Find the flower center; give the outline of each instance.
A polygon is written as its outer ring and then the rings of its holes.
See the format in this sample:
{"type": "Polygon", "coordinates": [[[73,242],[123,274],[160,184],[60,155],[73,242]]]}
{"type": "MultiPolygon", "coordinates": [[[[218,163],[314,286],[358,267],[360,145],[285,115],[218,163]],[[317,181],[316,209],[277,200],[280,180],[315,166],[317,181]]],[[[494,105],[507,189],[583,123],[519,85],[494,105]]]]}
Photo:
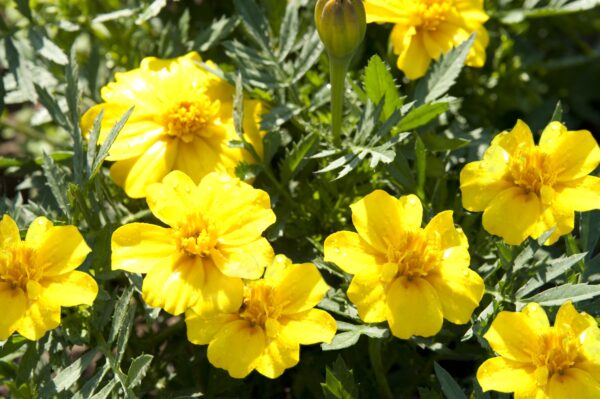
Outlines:
{"type": "Polygon", "coordinates": [[[546,367],[548,371],[549,377],[556,373],[562,375],[566,370],[574,365],[580,352],[580,344],[578,339],[573,336],[561,333],[552,327],[548,333],[542,335],[540,343],[541,345],[540,352],[534,356],[533,363],[538,367],[546,367]]]}
{"type": "Polygon", "coordinates": [[[387,263],[383,265],[382,274],[382,279],[388,283],[398,276],[403,276],[407,277],[409,281],[415,278],[422,277],[426,277],[429,273],[437,268],[441,260],[440,242],[438,237],[427,237],[423,229],[417,229],[419,230],[406,232],[394,242],[388,244],[387,257],[387,263]]]}
{"type": "Polygon", "coordinates": [[[414,5],[413,14],[413,23],[417,28],[433,31],[437,29],[440,24],[445,21],[449,13],[453,7],[452,0],[417,0],[414,5]]]}
{"type": "Polygon", "coordinates": [[[201,214],[190,214],[186,219],[186,224],[175,229],[178,249],[190,256],[200,256],[204,257],[210,255],[211,250],[215,248],[218,239],[216,230],[213,224],[201,214]]]}
{"type": "Polygon", "coordinates": [[[549,164],[547,156],[538,149],[534,148],[532,149],[526,149],[519,152],[510,160],[509,165],[510,173],[515,184],[530,192],[540,195],[543,186],[552,186],[556,181],[556,172],[553,172],[549,164]]]}
{"type": "Polygon", "coordinates": [[[182,101],[162,115],[162,123],[167,134],[177,138],[187,143],[191,142],[196,136],[210,137],[211,133],[207,126],[211,124],[216,118],[220,110],[220,101],[212,101],[206,96],[200,93],[194,101],[182,101]]]}
{"type": "Polygon", "coordinates": [[[35,254],[33,249],[20,242],[7,248],[0,250],[0,281],[7,283],[14,289],[20,288],[27,292],[27,283],[31,281],[37,282],[42,276],[42,272],[41,268],[35,266],[33,259],[35,254]]]}
{"type": "Polygon", "coordinates": [[[281,310],[281,306],[274,306],[274,295],[273,288],[265,284],[261,281],[258,281],[244,287],[244,299],[242,307],[240,310],[240,316],[249,322],[253,326],[257,326],[267,330],[268,328],[267,323],[268,319],[276,320],[280,316],[281,310]]]}

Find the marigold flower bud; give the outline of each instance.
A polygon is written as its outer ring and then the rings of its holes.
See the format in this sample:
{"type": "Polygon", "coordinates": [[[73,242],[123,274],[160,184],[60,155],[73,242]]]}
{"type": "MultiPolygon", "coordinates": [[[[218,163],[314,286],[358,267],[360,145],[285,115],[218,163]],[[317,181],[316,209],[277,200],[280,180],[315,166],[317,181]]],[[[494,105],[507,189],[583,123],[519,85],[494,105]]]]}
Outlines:
{"type": "Polygon", "coordinates": [[[317,29],[321,39],[324,44],[329,56],[342,59],[351,57],[362,41],[364,37],[366,29],[366,15],[363,0],[318,0],[315,9],[315,21],[317,29]]]}

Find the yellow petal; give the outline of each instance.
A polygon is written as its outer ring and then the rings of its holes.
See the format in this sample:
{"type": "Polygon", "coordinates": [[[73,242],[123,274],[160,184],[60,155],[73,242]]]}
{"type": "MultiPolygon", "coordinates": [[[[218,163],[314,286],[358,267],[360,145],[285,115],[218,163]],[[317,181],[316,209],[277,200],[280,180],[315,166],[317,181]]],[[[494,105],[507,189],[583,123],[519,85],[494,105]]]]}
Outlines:
{"type": "Polygon", "coordinates": [[[324,243],[324,261],[335,263],[339,267],[348,273],[353,274],[357,274],[364,270],[376,271],[378,263],[385,263],[385,259],[380,258],[383,254],[378,254],[366,241],[362,240],[357,233],[345,231],[341,231],[330,235],[326,239],[324,243]]]}
{"type": "Polygon", "coordinates": [[[534,146],[533,136],[531,131],[527,124],[525,124],[522,120],[518,120],[516,124],[510,132],[505,131],[495,136],[491,144],[491,146],[497,145],[503,148],[507,153],[510,156],[516,155],[519,151],[528,149],[534,146]]]}
{"type": "Polygon", "coordinates": [[[557,196],[556,201],[563,207],[567,207],[576,211],[582,212],[596,209],[600,209],[600,178],[593,176],[585,176],[579,179],[571,181],[566,184],[555,187],[557,196]]]}
{"type": "Polygon", "coordinates": [[[486,231],[492,234],[502,237],[505,242],[512,245],[517,245],[524,241],[531,233],[541,214],[541,204],[539,198],[533,193],[527,193],[522,189],[518,187],[514,187],[502,191],[489,205],[483,213],[483,225],[486,231]]]}
{"type": "Polygon", "coordinates": [[[558,122],[552,122],[544,129],[540,142],[540,148],[549,155],[551,163],[555,169],[558,181],[567,181],[580,178],[589,174],[600,164],[600,148],[591,133],[587,130],[573,131],[568,131],[564,125],[558,122]]]}
{"type": "Polygon", "coordinates": [[[17,243],[21,241],[18,227],[16,223],[9,215],[5,214],[0,221],[0,248],[5,248],[12,244],[17,243]]]}
{"type": "Polygon", "coordinates": [[[381,190],[375,190],[357,202],[351,205],[353,223],[360,237],[379,252],[387,253],[389,240],[390,241],[403,231],[420,228],[422,219],[422,206],[418,198],[414,195],[410,195],[404,196],[398,199],[381,190]]]}
{"type": "Polygon", "coordinates": [[[42,281],[43,291],[47,302],[55,304],[57,306],[74,306],[83,304],[91,307],[98,293],[98,287],[96,282],[91,276],[86,273],[78,271],[73,271],[68,273],[53,277],[42,281]]]}
{"type": "Polygon", "coordinates": [[[471,24],[482,24],[488,20],[489,16],[485,12],[483,2],[483,0],[453,0],[453,3],[459,12],[461,16],[468,24],[468,26],[474,26],[471,24]]]}
{"type": "Polygon", "coordinates": [[[208,345],[220,331],[228,324],[240,318],[237,314],[225,313],[214,313],[207,315],[200,315],[190,308],[185,312],[185,320],[187,328],[187,336],[189,341],[198,345],[208,345]]]}
{"type": "Polygon", "coordinates": [[[271,208],[269,195],[267,193],[237,179],[222,174],[212,173],[201,179],[198,192],[205,197],[201,206],[214,222],[218,233],[220,243],[227,246],[236,246],[249,243],[258,239],[266,228],[275,222],[275,215],[271,208]]]}
{"type": "Polygon", "coordinates": [[[443,321],[443,315],[440,300],[435,290],[427,280],[416,278],[410,281],[404,275],[393,282],[387,292],[387,318],[393,335],[402,339],[408,339],[413,336],[418,336],[429,337],[438,333],[442,327],[443,321]]]}
{"type": "Polygon", "coordinates": [[[29,340],[38,340],[45,335],[46,332],[55,328],[60,324],[60,307],[41,301],[35,301],[30,303],[25,313],[16,326],[17,332],[29,340]]]}
{"type": "Polygon", "coordinates": [[[528,303],[520,312],[528,316],[530,320],[536,327],[536,328],[543,329],[550,327],[550,324],[546,313],[542,307],[536,303],[528,303]]]}
{"type": "Polygon", "coordinates": [[[578,336],[590,327],[597,327],[597,323],[593,317],[583,312],[581,313],[577,312],[571,301],[566,301],[559,309],[557,313],[554,326],[566,332],[572,333],[578,336]]]}
{"type": "Polygon", "coordinates": [[[444,211],[435,215],[424,229],[427,236],[430,237],[436,237],[440,239],[441,250],[444,250],[448,248],[459,246],[467,248],[468,244],[467,239],[462,229],[456,227],[453,220],[453,211],[444,211]]]}
{"type": "Polygon", "coordinates": [[[142,154],[138,157],[122,161],[115,162],[111,168],[111,176],[117,184],[123,187],[128,196],[135,198],[142,198],[146,196],[146,188],[151,184],[161,181],[166,174],[171,171],[177,154],[178,140],[162,139],[157,141],[142,154]]]}
{"type": "Polygon", "coordinates": [[[262,138],[265,134],[265,132],[259,130],[262,115],[266,112],[261,101],[253,100],[244,100],[244,117],[243,126],[245,139],[253,146],[260,158],[263,158],[263,142],[262,138]]]}
{"type": "Polygon", "coordinates": [[[19,321],[25,314],[27,309],[27,295],[19,288],[13,288],[8,284],[0,281],[0,307],[2,310],[2,316],[0,319],[0,341],[6,340],[16,329],[19,321]]]}
{"type": "Polygon", "coordinates": [[[360,318],[367,323],[375,323],[387,320],[386,311],[387,307],[386,300],[385,286],[380,279],[380,275],[378,271],[363,271],[354,276],[348,289],[347,294],[349,299],[357,308],[360,318]]]}
{"type": "Polygon", "coordinates": [[[145,152],[158,140],[166,135],[164,127],[158,124],[149,118],[148,120],[132,121],[128,121],[118,135],[115,141],[109,150],[108,161],[118,161],[141,156],[145,152]]]}
{"type": "Polygon", "coordinates": [[[298,344],[285,339],[286,337],[279,335],[267,344],[264,351],[260,357],[258,357],[255,363],[255,368],[258,372],[267,377],[273,379],[279,377],[288,368],[295,366],[299,362],[300,349],[298,344]]]}
{"type": "Polygon", "coordinates": [[[590,399],[600,397],[600,383],[586,372],[574,367],[570,367],[563,374],[559,373],[555,373],[551,378],[548,385],[548,394],[551,399],[571,399],[575,398],[590,399]]]}
{"type": "Polygon", "coordinates": [[[33,247],[38,247],[44,238],[45,233],[53,227],[53,223],[45,217],[38,217],[33,220],[28,228],[26,236],[26,242],[33,247]]]}
{"type": "Polygon", "coordinates": [[[149,271],[143,282],[142,291],[143,297],[146,303],[154,307],[159,307],[174,315],[178,315],[184,312],[190,307],[195,304],[198,299],[204,284],[204,269],[201,258],[183,255],[171,262],[158,263],[149,271]]]}
{"type": "Polygon", "coordinates": [[[149,207],[153,214],[164,223],[173,227],[178,226],[185,223],[189,214],[196,208],[197,187],[190,177],[180,171],[173,171],[164,177],[161,183],[155,183],[148,186],[146,190],[147,202],[149,207]]]}
{"type": "Polygon", "coordinates": [[[395,53],[398,54],[397,67],[404,72],[408,79],[414,80],[424,76],[432,60],[423,41],[423,36],[418,33],[414,33],[410,31],[406,32],[397,24],[392,31],[391,40],[394,46],[395,53]]]}
{"type": "Polygon", "coordinates": [[[82,264],[87,256],[91,251],[78,229],[74,226],[57,226],[53,227],[45,233],[43,239],[39,244],[35,261],[37,265],[44,265],[44,276],[53,276],[72,271],[82,264]]]}
{"type": "Polygon", "coordinates": [[[367,23],[377,22],[380,23],[406,23],[409,21],[409,17],[404,10],[405,9],[401,1],[393,0],[365,0],[364,5],[367,19],[367,23]]]}
{"type": "Polygon", "coordinates": [[[437,272],[427,277],[427,281],[432,285],[437,292],[441,305],[444,318],[455,324],[463,324],[468,323],[474,310],[479,304],[484,292],[485,288],[483,280],[477,273],[467,268],[469,263],[468,251],[461,247],[456,247],[446,251],[444,259],[442,264],[437,272]]]}
{"type": "Polygon", "coordinates": [[[502,311],[498,315],[487,332],[484,337],[488,342],[495,352],[507,359],[517,361],[526,362],[530,362],[532,354],[537,353],[537,349],[538,336],[545,331],[539,329],[539,323],[534,323],[530,317],[526,314],[515,312],[502,311]]]}
{"type": "Polygon", "coordinates": [[[170,229],[144,223],[133,223],[122,226],[113,233],[111,243],[112,255],[111,260],[112,270],[123,270],[135,273],[148,273],[155,265],[168,263],[170,258],[176,255],[177,248],[170,229]]]}
{"type": "Polygon", "coordinates": [[[243,245],[235,246],[230,246],[218,245],[218,248],[212,251],[210,256],[212,260],[222,273],[228,276],[249,279],[256,279],[261,277],[266,266],[272,262],[274,255],[273,249],[268,241],[264,237],[257,240],[243,245]]]}
{"type": "Polygon", "coordinates": [[[465,64],[469,66],[474,67],[480,68],[484,66],[486,61],[486,48],[489,43],[489,36],[487,30],[481,25],[476,32],[477,35],[474,43],[466,59],[465,64]]]}
{"type": "Polygon", "coordinates": [[[557,241],[561,236],[572,231],[574,227],[574,212],[570,205],[560,201],[554,200],[550,206],[546,206],[536,223],[532,228],[530,232],[530,236],[535,239],[539,238],[544,233],[555,227],[555,230],[544,244],[546,245],[550,245],[557,241]]]}
{"type": "Polygon", "coordinates": [[[266,338],[262,329],[257,327],[251,327],[247,321],[239,320],[227,324],[214,338],[208,347],[207,355],[209,361],[213,366],[227,370],[230,376],[234,378],[243,378],[247,375],[255,368],[255,364],[257,360],[263,353],[266,347],[266,338]]]}
{"type": "Polygon", "coordinates": [[[233,313],[238,311],[242,305],[244,286],[242,279],[224,275],[209,259],[205,259],[204,264],[205,279],[203,287],[193,308],[198,313],[203,314],[213,313],[216,311],[229,313],[233,313]]]}
{"type": "Polygon", "coordinates": [[[312,264],[308,263],[292,265],[285,270],[282,276],[275,281],[265,280],[269,285],[274,284],[274,303],[284,304],[281,309],[282,314],[288,315],[305,311],[314,307],[323,299],[329,288],[323,279],[317,268],[312,264]]]}
{"type": "Polygon", "coordinates": [[[310,309],[303,312],[289,315],[279,320],[282,328],[281,333],[285,335],[289,341],[304,345],[309,345],[324,342],[331,342],[336,332],[337,328],[335,320],[330,314],[322,310],[316,309],[310,309]]]}
{"type": "Polygon", "coordinates": [[[491,390],[507,393],[515,392],[526,393],[534,393],[537,389],[534,374],[535,369],[532,364],[517,362],[506,359],[502,357],[496,357],[487,360],[480,366],[477,372],[477,379],[484,392],[491,390]]]}

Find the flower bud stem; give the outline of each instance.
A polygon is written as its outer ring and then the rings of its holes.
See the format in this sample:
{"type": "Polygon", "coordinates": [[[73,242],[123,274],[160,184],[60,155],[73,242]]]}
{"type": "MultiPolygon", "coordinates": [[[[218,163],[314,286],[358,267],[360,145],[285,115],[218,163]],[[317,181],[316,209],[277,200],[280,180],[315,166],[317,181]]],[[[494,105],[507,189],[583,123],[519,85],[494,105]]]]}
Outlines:
{"type": "Polygon", "coordinates": [[[341,132],[345,87],[345,78],[349,65],[350,57],[342,59],[333,57],[330,56],[330,71],[331,93],[331,108],[332,128],[333,144],[339,147],[341,144],[341,132]]]}

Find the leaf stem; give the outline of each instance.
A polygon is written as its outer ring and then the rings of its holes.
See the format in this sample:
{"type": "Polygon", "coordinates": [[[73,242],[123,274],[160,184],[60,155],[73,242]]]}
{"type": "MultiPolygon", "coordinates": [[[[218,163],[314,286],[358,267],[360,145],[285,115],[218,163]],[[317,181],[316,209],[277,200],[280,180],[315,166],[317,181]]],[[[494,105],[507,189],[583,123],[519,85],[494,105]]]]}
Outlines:
{"type": "Polygon", "coordinates": [[[369,338],[368,343],[369,358],[370,358],[372,368],[375,375],[377,385],[379,392],[380,397],[386,399],[393,399],[394,397],[391,390],[386,378],[386,374],[383,366],[381,353],[382,347],[381,343],[381,339],[369,338]]]}

